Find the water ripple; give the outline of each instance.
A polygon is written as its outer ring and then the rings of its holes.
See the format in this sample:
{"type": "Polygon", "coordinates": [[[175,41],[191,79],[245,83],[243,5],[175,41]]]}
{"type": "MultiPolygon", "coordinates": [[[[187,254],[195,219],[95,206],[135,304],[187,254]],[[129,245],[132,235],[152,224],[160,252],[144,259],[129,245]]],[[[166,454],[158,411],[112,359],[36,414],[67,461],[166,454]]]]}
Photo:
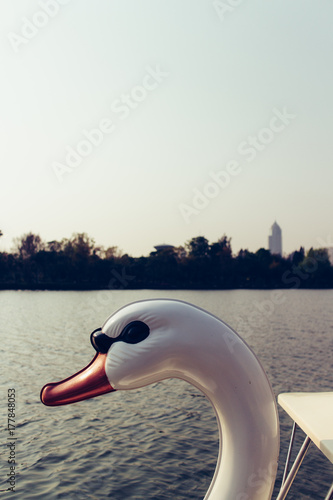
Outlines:
{"type": "MultiPolygon", "coordinates": [[[[255,331],[239,328],[239,317],[245,318],[256,305],[269,298],[269,291],[195,292],[129,291],[102,292],[110,295],[110,304],[95,308],[97,292],[0,292],[0,328],[3,375],[2,388],[15,387],[17,398],[17,493],[9,493],[12,499],[84,500],[111,499],[197,500],[203,498],[213,475],[218,451],[217,428],[214,412],[206,398],[194,388],[178,380],[168,380],[134,392],[119,392],[67,407],[47,408],[39,402],[39,392],[44,383],[65,378],[89,363],[93,355],[88,336],[114,310],[129,302],[143,298],[168,297],[189,301],[211,311],[239,331],[258,355],[272,383],[275,394],[290,391],[317,391],[332,390],[332,330],[333,326],[332,291],[284,291],[285,301],[274,309],[269,317],[261,317],[255,331]],[[77,340],[73,351],[73,335],[77,340]]],[[[290,500],[312,500],[324,497],[332,479],[332,466],[313,445],[303,463],[300,474],[290,492],[290,500]]],[[[291,421],[280,408],[281,428],[281,464],[285,458],[291,427],[291,421]]],[[[1,490],[6,488],[7,463],[1,461],[1,490]]],[[[280,470],[277,484],[282,479],[280,470]]],[[[299,435],[297,445],[303,439],[299,435]]]]}

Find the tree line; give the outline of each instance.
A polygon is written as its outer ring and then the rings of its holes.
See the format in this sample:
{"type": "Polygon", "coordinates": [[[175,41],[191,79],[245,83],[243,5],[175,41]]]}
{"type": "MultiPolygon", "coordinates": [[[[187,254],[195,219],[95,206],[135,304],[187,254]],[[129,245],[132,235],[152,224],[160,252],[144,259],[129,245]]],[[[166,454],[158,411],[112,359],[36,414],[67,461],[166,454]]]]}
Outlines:
{"type": "Polygon", "coordinates": [[[267,249],[261,248],[255,252],[241,249],[235,256],[232,252],[231,239],[224,235],[212,244],[203,236],[194,237],[183,246],[162,248],[151,252],[149,256],[133,257],[123,253],[115,246],[107,248],[96,246],[94,240],[85,233],[74,233],[71,238],[58,241],[44,242],[39,235],[30,233],[14,240],[14,249],[10,252],[0,252],[0,289],[48,289],[53,290],[128,289],[261,289],[288,288],[333,288],[333,268],[330,261],[327,249],[322,248],[305,251],[303,247],[285,257],[273,254],[267,249]]]}

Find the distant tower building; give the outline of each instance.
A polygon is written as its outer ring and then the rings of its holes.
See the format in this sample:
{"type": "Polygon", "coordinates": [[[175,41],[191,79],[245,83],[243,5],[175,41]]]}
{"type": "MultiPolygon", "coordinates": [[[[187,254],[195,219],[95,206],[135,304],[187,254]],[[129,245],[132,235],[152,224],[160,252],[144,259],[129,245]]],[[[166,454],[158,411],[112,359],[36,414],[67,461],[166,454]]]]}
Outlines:
{"type": "Polygon", "coordinates": [[[277,223],[276,221],[275,221],[271,228],[271,234],[269,235],[268,242],[269,249],[272,255],[273,254],[277,254],[282,255],[282,232],[280,227],[277,223]]]}

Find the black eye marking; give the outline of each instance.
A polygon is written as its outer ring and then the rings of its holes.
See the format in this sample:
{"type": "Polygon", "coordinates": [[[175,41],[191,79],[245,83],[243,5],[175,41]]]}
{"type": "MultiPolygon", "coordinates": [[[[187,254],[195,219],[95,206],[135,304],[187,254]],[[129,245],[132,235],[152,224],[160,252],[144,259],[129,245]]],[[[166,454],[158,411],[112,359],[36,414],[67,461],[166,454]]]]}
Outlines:
{"type": "Polygon", "coordinates": [[[139,321],[133,321],[126,326],[118,338],[120,340],[130,344],[135,344],[140,342],[147,338],[150,332],[148,325],[143,322],[139,321]]]}
{"type": "Polygon", "coordinates": [[[125,342],[129,344],[136,344],[142,341],[147,338],[150,332],[148,325],[143,322],[139,321],[133,321],[126,325],[120,335],[116,338],[112,338],[102,332],[100,328],[92,332],[90,339],[93,346],[96,351],[100,353],[107,353],[112,344],[116,342],[121,341],[125,342]]]}
{"type": "Polygon", "coordinates": [[[108,336],[101,331],[101,328],[98,329],[94,331],[93,331],[90,337],[91,342],[96,351],[102,353],[107,353],[110,347],[115,340],[115,339],[112,338],[108,336]]]}

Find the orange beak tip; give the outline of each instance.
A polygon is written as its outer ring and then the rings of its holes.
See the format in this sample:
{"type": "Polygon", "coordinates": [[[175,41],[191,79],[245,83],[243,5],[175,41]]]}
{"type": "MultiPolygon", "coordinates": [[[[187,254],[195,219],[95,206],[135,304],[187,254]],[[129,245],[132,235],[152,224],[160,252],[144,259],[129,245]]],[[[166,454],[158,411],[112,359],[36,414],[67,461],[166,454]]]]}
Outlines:
{"type": "Polygon", "coordinates": [[[42,389],[40,395],[41,402],[47,406],[57,406],[69,404],[92,398],[96,396],[110,392],[116,391],[110,384],[105,372],[105,366],[106,354],[102,354],[98,353],[87,367],[73,375],[57,383],[50,383],[45,385],[42,389]]]}

